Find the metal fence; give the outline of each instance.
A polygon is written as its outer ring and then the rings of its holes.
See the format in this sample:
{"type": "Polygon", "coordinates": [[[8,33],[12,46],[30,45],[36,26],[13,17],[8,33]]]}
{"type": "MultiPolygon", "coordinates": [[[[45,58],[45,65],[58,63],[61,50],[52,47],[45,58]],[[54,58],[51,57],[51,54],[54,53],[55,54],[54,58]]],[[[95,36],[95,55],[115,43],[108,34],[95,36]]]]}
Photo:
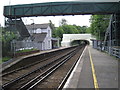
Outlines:
{"type": "Polygon", "coordinates": [[[11,44],[11,51],[17,51],[27,49],[33,49],[31,48],[39,49],[40,50],[42,46],[41,47],[42,43],[31,42],[27,41],[12,41],[11,44]]]}
{"type": "Polygon", "coordinates": [[[110,51],[110,54],[116,57],[120,58],[120,49],[118,48],[116,48],[112,47],[110,51]]]}
{"type": "Polygon", "coordinates": [[[102,42],[95,40],[93,42],[93,48],[97,49],[98,50],[106,52],[110,55],[115,56],[115,57],[120,58],[120,47],[119,47],[115,46],[117,47],[113,46],[115,47],[103,46],[103,44],[99,44],[102,42]]]}
{"type": "Polygon", "coordinates": [[[102,49],[98,48],[98,50],[101,50],[105,52],[109,53],[109,55],[116,56],[114,57],[120,58],[120,48],[110,47],[104,46],[106,47],[102,47],[102,49]]]}

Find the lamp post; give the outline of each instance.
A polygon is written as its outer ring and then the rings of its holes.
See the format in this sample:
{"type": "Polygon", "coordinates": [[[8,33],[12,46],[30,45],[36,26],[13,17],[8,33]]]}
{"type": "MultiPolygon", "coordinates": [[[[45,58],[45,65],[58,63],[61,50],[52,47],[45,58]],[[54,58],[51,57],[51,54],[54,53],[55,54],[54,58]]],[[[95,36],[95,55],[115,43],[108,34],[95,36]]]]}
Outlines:
{"type": "Polygon", "coordinates": [[[33,27],[31,31],[31,35],[32,47],[34,47],[33,38],[32,38],[34,33],[34,19],[29,19],[32,20],[33,23],[30,24],[33,25],[33,27]],[[32,31],[33,31],[33,32],[32,33],[32,31]]]}
{"type": "Polygon", "coordinates": [[[29,19],[33,21],[33,23],[30,24],[33,25],[33,32],[30,33],[34,33],[34,23],[34,19],[29,19]]]}
{"type": "Polygon", "coordinates": [[[11,4],[11,0],[9,0],[9,6],[11,4]]]}

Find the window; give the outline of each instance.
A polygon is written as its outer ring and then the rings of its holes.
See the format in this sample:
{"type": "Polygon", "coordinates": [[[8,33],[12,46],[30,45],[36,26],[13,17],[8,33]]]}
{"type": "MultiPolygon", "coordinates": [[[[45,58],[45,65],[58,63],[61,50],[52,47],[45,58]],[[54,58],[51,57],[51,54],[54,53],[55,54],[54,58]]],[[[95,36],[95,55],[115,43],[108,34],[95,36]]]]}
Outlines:
{"type": "Polygon", "coordinates": [[[50,30],[48,30],[48,35],[50,38],[50,30]]]}
{"type": "Polygon", "coordinates": [[[50,41],[48,41],[48,48],[50,48],[50,41]]]}

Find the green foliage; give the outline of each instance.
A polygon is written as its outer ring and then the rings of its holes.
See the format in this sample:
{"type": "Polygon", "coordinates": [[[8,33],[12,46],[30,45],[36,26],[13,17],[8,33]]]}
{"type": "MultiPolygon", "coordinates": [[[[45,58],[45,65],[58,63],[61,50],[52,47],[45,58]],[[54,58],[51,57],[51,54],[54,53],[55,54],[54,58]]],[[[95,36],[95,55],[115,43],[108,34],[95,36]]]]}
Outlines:
{"type": "Polygon", "coordinates": [[[90,25],[89,31],[90,31],[92,35],[96,36],[96,38],[100,40],[104,40],[105,33],[109,23],[109,19],[110,15],[92,15],[90,21],[91,19],[90,23],[91,21],[91,27],[90,25]]]}
{"type": "Polygon", "coordinates": [[[0,26],[0,42],[2,42],[2,28],[0,26]]]}
{"type": "Polygon", "coordinates": [[[60,27],[64,30],[64,34],[78,34],[79,33],[77,29],[75,29],[77,28],[72,25],[63,25],[60,27]]]}
{"type": "Polygon", "coordinates": [[[11,59],[11,57],[3,57],[1,61],[0,59],[0,63],[7,61],[11,59]]]}
{"type": "Polygon", "coordinates": [[[64,34],[78,34],[79,32],[75,26],[71,25],[64,25],[60,26],[53,31],[53,37],[59,37],[62,41],[63,35],[64,34]]]}
{"type": "Polygon", "coordinates": [[[86,29],[86,33],[91,33],[90,27],[87,27],[86,29]]]}
{"type": "Polygon", "coordinates": [[[62,27],[58,27],[58,28],[54,30],[55,36],[53,37],[60,37],[58,38],[62,39],[64,32],[64,31],[62,27]]]}
{"type": "Polygon", "coordinates": [[[78,33],[82,34],[86,33],[90,33],[86,30],[88,30],[88,27],[86,26],[80,26],[72,25],[75,26],[78,31],[78,33]]]}
{"type": "Polygon", "coordinates": [[[7,56],[11,49],[11,41],[17,37],[13,32],[11,32],[8,30],[4,28],[0,28],[0,29],[2,32],[2,53],[3,57],[6,56],[7,56]]]}

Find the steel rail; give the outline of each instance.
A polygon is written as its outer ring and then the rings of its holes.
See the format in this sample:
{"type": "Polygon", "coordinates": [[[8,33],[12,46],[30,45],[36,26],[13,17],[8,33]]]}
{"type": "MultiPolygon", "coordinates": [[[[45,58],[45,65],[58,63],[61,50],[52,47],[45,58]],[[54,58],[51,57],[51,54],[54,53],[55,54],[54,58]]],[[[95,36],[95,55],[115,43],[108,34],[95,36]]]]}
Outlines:
{"type": "Polygon", "coordinates": [[[64,59],[63,60],[58,62],[58,63],[51,67],[46,71],[36,77],[27,83],[19,89],[17,90],[29,90],[33,88],[39,83],[43,81],[45,79],[55,71],[62,65],[67,61],[73,56],[74,56],[75,53],[78,53],[74,51],[75,52],[71,52],[70,55],[69,55],[64,59]],[[39,80],[38,81],[38,79],[39,79],[39,80]]]}
{"type": "MultiPolygon", "coordinates": [[[[65,77],[62,81],[60,85],[58,86],[57,90],[62,90],[65,84],[73,70],[78,61],[82,54],[81,54],[74,63],[68,72],[65,77]]],[[[85,46],[82,51],[83,53],[85,48],[85,46]]]]}

